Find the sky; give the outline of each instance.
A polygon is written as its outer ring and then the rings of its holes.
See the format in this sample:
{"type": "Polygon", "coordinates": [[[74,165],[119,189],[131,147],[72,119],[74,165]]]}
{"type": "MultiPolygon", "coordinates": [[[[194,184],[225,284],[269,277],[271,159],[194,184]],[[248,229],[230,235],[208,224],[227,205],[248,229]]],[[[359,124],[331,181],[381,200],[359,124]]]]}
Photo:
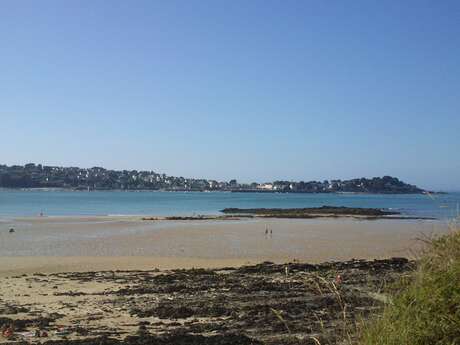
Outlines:
{"type": "Polygon", "coordinates": [[[460,191],[460,1],[306,1],[205,1],[140,1],[91,0],[47,1],[2,0],[0,4],[0,164],[40,163],[49,165],[151,170],[170,175],[228,180],[234,178],[242,182],[282,180],[317,180],[391,175],[424,188],[460,191]]]}

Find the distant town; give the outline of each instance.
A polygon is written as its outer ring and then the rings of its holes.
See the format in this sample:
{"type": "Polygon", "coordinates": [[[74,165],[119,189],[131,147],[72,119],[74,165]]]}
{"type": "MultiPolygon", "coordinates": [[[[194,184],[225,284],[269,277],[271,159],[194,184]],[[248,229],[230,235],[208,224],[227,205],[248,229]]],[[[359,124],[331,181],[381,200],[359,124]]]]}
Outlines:
{"type": "Polygon", "coordinates": [[[260,183],[240,183],[234,179],[227,181],[220,181],[169,176],[151,171],[123,170],[110,170],[99,167],[88,168],[48,166],[31,163],[24,166],[15,165],[11,166],[0,165],[0,188],[19,188],[23,189],[36,188],[57,188],[75,190],[148,190],[171,191],[218,191],[241,192],[256,192],[313,193],[337,193],[344,192],[367,193],[423,193],[424,191],[416,186],[405,183],[394,177],[388,176],[368,178],[359,178],[348,180],[302,181],[276,181],[260,183]]]}

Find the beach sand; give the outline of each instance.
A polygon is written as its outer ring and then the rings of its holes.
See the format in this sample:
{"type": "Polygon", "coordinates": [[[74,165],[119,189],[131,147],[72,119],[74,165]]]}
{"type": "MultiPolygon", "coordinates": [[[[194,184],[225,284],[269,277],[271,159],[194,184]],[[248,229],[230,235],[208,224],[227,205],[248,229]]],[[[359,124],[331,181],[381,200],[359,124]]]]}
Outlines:
{"type": "Polygon", "coordinates": [[[439,221],[415,220],[356,220],[347,218],[321,219],[264,219],[242,220],[144,221],[139,217],[33,217],[4,220],[0,223],[0,276],[39,272],[45,273],[73,271],[145,269],[159,268],[164,269],[181,268],[238,266],[266,261],[281,263],[295,260],[312,263],[347,260],[353,258],[383,258],[397,256],[413,257],[420,244],[415,238],[448,231],[447,225],[439,221]],[[272,230],[272,235],[264,233],[266,229],[272,230]],[[15,228],[15,233],[9,233],[9,228],[15,228]]]}
{"type": "Polygon", "coordinates": [[[206,344],[253,344],[253,338],[268,344],[304,344],[303,337],[321,336],[325,344],[340,336],[337,326],[343,315],[336,300],[327,293],[328,283],[337,276],[344,277],[341,292],[351,304],[347,315],[353,318],[379,311],[382,306],[382,282],[392,282],[411,270],[411,263],[404,260],[338,262],[354,258],[367,259],[394,257],[414,257],[422,243],[415,238],[449,231],[447,225],[439,221],[403,220],[355,220],[348,218],[318,219],[262,219],[240,220],[144,221],[139,217],[39,217],[0,220],[0,327],[11,325],[14,330],[13,338],[0,337],[0,343],[18,339],[37,345],[45,340],[34,335],[36,331],[46,332],[49,340],[83,341],[87,344],[101,343],[95,337],[108,336],[119,341],[119,345],[143,343],[202,344],[202,335],[208,336],[206,344]],[[272,312],[273,308],[286,317],[295,335],[285,331],[285,324],[272,312]],[[272,260],[283,265],[244,266],[272,260]],[[338,263],[313,266],[309,264],[336,260],[338,263]],[[171,269],[214,268],[219,270],[173,270],[171,269]],[[138,336],[143,331],[141,341],[128,336],[138,336]],[[321,325],[316,321],[321,318],[325,320],[321,325]]]}
{"type": "Polygon", "coordinates": [[[343,336],[340,325],[343,321],[344,313],[340,310],[341,300],[328,293],[329,283],[339,274],[341,278],[340,294],[347,303],[346,323],[382,309],[382,282],[392,282],[409,272],[414,266],[404,258],[378,261],[354,261],[320,265],[302,264],[279,265],[266,263],[255,266],[245,266],[237,269],[229,268],[214,270],[134,271],[74,272],[51,274],[33,274],[4,278],[0,287],[0,328],[7,326],[14,331],[8,338],[0,336],[0,344],[14,340],[29,344],[42,344],[46,340],[58,340],[52,344],[85,345],[100,344],[123,345],[154,344],[220,345],[231,344],[251,345],[260,344],[272,345],[285,344],[299,345],[309,343],[302,340],[313,336],[318,337],[322,343],[333,344],[343,336]],[[283,316],[283,322],[276,316],[273,310],[283,316]],[[286,332],[286,325],[296,333],[286,332]],[[100,337],[110,337],[110,342],[100,337]],[[46,338],[41,337],[46,331],[46,338]]]}

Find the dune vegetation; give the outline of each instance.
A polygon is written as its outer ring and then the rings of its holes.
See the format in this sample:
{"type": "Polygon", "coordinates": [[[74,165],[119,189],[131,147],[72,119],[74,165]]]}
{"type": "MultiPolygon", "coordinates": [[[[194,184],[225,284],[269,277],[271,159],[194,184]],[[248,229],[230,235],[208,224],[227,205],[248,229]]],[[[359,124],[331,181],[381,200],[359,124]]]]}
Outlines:
{"type": "Polygon", "coordinates": [[[428,245],[426,250],[418,261],[418,265],[411,278],[404,280],[399,283],[393,296],[381,315],[377,316],[368,323],[364,323],[361,330],[360,345],[447,345],[460,344],[460,232],[457,226],[450,234],[426,241],[428,245]]]}

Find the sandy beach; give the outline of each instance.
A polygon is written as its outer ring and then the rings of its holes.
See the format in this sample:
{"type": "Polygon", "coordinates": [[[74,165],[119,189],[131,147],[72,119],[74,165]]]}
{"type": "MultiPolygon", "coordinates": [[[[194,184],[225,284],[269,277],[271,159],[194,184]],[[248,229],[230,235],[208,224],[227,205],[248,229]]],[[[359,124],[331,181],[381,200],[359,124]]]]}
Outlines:
{"type": "Polygon", "coordinates": [[[381,310],[385,297],[382,282],[392,282],[409,272],[414,266],[404,258],[390,260],[354,261],[315,265],[298,263],[279,265],[267,263],[239,268],[176,270],[70,272],[49,274],[39,273],[3,278],[0,287],[0,328],[13,331],[8,335],[0,335],[0,343],[18,342],[22,344],[71,345],[138,345],[142,344],[223,345],[269,345],[290,344],[295,345],[314,344],[310,341],[313,336],[323,343],[336,343],[343,336],[340,326],[343,322],[342,302],[347,302],[346,322],[381,310]],[[341,276],[340,298],[329,291],[336,276],[341,276]]]}
{"type": "Polygon", "coordinates": [[[143,343],[168,344],[304,344],[303,339],[319,337],[326,343],[341,338],[336,326],[342,321],[341,302],[328,292],[332,281],[340,276],[343,283],[340,292],[350,307],[347,317],[354,318],[381,310],[385,297],[381,282],[390,282],[410,272],[413,263],[405,259],[391,257],[416,257],[421,244],[416,238],[448,232],[447,224],[439,221],[387,219],[371,220],[344,218],[304,219],[250,219],[169,221],[117,216],[113,217],[27,217],[1,220],[0,225],[0,325],[15,330],[11,337],[0,336],[0,343],[12,340],[51,344],[64,340],[66,344],[85,344],[130,345],[143,343]],[[281,322],[272,310],[280,313],[287,323],[281,322]]]}
{"type": "Polygon", "coordinates": [[[159,269],[238,266],[268,261],[280,263],[292,261],[312,262],[339,261],[355,258],[384,258],[396,256],[412,257],[420,243],[415,239],[421,236],[442,233],[448,230],[446,224],[440,221],[412,220],[357,220],[340,218],[295,220],[277,219],[168,221],[144,221],[139,217],[32,217],[5,219],[0,223],[0,276],[23,273],[81,271],[120,269],[159,269]],[[9,233],[9,228],[15,228],[15,233],[9,233]]]}

